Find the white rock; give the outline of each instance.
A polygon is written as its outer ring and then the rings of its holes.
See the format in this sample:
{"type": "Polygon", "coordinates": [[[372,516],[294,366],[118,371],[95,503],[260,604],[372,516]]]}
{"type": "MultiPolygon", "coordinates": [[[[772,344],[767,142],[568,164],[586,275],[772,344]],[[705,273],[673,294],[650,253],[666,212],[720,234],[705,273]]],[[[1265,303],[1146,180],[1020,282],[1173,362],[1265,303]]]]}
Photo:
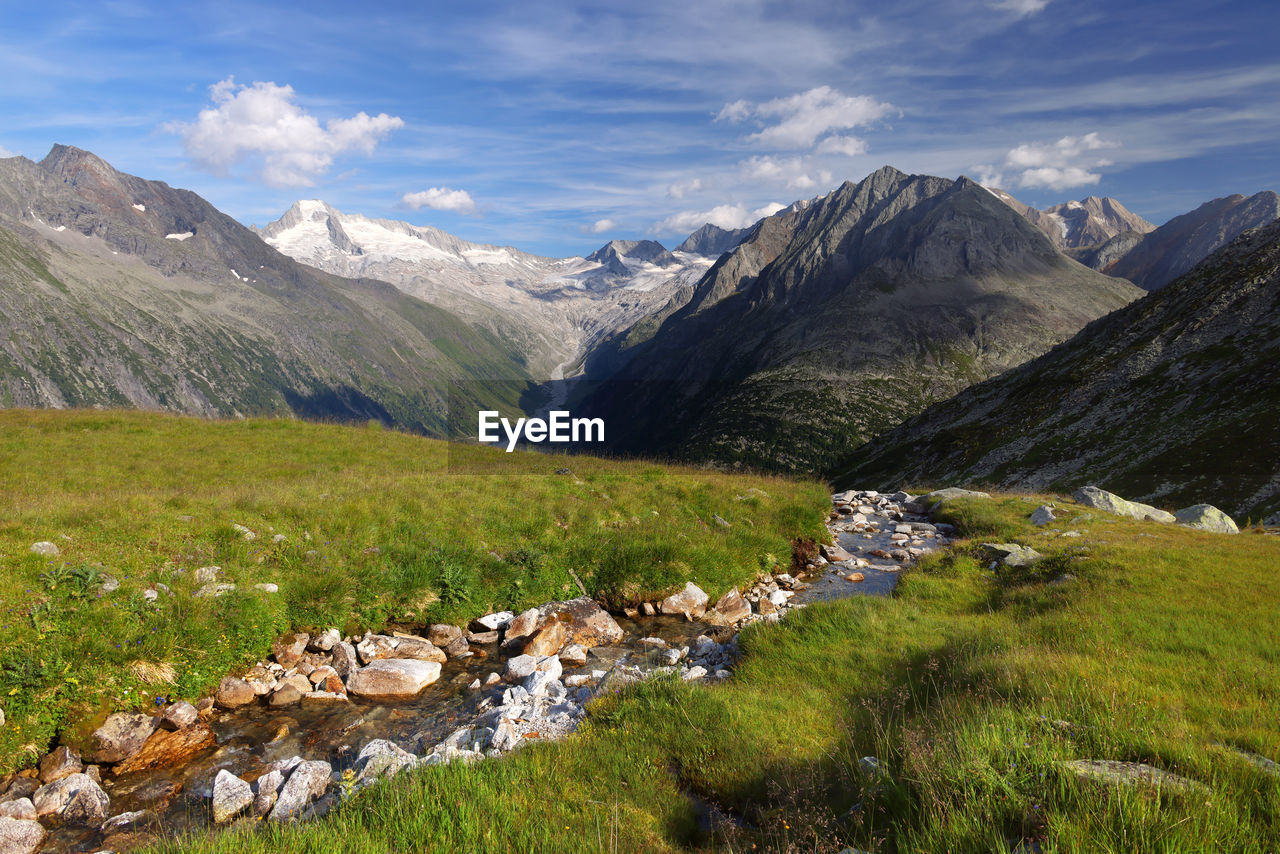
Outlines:
{"type": "Polygon", "coordinates": [[[48,541],[41,541],[35,543],[30,546],[30,551],[41,556],[54,557],[59,555],[60,551],[57,545],[48,541]]]}
{"type": "Polygon", "coordinates": [[[214,822],[220,824],[231,820],[253,805],[254,797],[251,785],[225,769],[220,769],[215,777],[212,789],[212,810],[214,822]]]}

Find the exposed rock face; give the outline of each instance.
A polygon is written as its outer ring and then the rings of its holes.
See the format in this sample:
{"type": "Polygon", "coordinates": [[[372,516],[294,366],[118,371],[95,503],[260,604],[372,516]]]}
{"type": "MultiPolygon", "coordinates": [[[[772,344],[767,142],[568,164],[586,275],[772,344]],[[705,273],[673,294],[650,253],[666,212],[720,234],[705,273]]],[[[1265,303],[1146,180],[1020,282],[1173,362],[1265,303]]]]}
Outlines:
{"type": "Polygon", "coordinates": [[[139,751],[117,766],[116,773],[123,774],[144,769],[166,767],[180,764],[193,756],[213,746],[215,742],[215,736],[211,727],[202,720],[178,731],[163,729],[155,731],[139,751]]]}
{"type": "Polygon", "coordinates": [[[1175,521],[1174,515],[1145,504],[1126,500],[1114,494],[1093,486],[1079,488],[1073,495],[1073,500],[1080,504],[1114,514],[1141,520],[1148,520],[1166,523],[1171,523],[1175,521]]]}
{"type": "Polygon", "coordinates": [[[90,736],[91,748],[87,755],[91,761],[107,764],[114,764],[122,761],[138,752],[158,726],[158,719],[147,715],[132,713],[117,713],[109,716],[102,726],[90,736]]]}
{"type": "Polygon", "coordinates": [[[352,672],[347,681],[347,690],[351,695],[375,699],[407,699],[418,696],[425,688],[439,679],[442,666],[437,662],[433,662],[405,659],[379,659],[364,667],[352,672]]]}
{"type": "Polygon", "coordinates": [[[1273,428],[1275,412],[1280,412],[1280,363],[1273,344],[1280,336],[1280,222],[1244,234],[1182,278],[1095,323],[1043,357],[970,389],[852,451],[833,479],[836,484],[856,483],[889,488],[925,478],[962,483],[985,483],[1014,490],[1069,493],[1085,481],[1134,499],[1177,507],[1206,501],[1237,517],[1263,518],[1280,510],[1280,432],[1273,428]]]}
{"type": "MultiPolygon", "coordinates": [[[[342,279],[301,265],[273,250],[250,231],[194,194],[117,172],[92,153],[57,145],[40,164],[15,156],[0,163],[0,337],[11,345],[0,373],[0,396],[11,406],[54,407],[79,406],[130,407],[221,417],[251,414],[381,422],[438,433],[448,381],[478,374],[517,381],[530,378],[508,344],[382,282],[342,279]]],[[[502,382],[488,391],[505,397],[502,382]]]]}
{"type": "Polygon", "coordinates": [[[1059,252],[1045,235],[973,181],[907,175],[886,166],[857,184],[847,183],[827,196],[761,220],[732,252],[720,258],[693,288],[681,291],[660,311],[597,348],[587,360],[587,379],[603,381],[578,408],[609,423],[613,450],[801,472],[821,471],[852,447],[937,400],[1039,354],[1098,317],[1141,295],[1141,290],[1082,267],[1059,252]]]}
{"type": "Polygon", "coordinates": [[[717,257],[736,248],[751,231],[751,227],[729,230],[707,223],[690,235],[677,247],[676,251],[695,253],[702,256],[717,257]]]}
{"type": "Polygon", "coordinates": [[[705,613],[709,598],[707,594],[692,582],[687,582],[684,589],[662,600],[659,605],[659,612],[668,615],[682,615],[687,619],[697,619],[705,613]]]}
{"type": "Polygon", "coordinates": [[[1197,504],[1174,512],[1174,518],[1177,524],[1202,530],[1219,533],[1238,534],[1239,528],[1231,517],[1209,504],[1197,504]]]}
{"type": "Polygon", "coordinates": [[[1100,269],[1107,274],[1127,279],[1147,290],[1159,289],[1190,270],[1214,252],[1230,243],[1247,230],[1268,225],[1280,217],[1280,195],[1267,190],[1247,198],[1238,194],[1208,202],[1193,211],[1173,219],[1151,233],[1116,261],[1100,269]]]}

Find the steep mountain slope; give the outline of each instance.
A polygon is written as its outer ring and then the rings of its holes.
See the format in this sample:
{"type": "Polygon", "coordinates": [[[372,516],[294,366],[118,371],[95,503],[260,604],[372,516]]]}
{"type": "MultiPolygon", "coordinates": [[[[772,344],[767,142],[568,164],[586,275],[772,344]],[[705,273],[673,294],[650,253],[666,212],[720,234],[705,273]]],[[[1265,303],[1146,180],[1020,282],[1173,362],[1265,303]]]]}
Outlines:
{"type": "MultiPolygon", "coordinates": [[[[443,426],[448,381],[489,376],[527,382],[528,376],[505,343],[380,281],[342,279],[294,263],[193,193],[120,173],[89,152],[57,145],[39,165],[21,157],[0,160],[0,404],[7,406],[127,406],[220,416],[291,413],[307,417],[368,419],[437,433],[443,426]]],[[[514,393],[483,393],[472,383],[463,394],[480,393],[491,403],[513,403],[514,393]]]]}
{"type": "Polygon", "coordinates": [[[683,281],[696,280],[714,259],[695,252],[670,252],[654,241],[612,241],[586,258],[547,259],[512,248],[472,243],[431,227],[343,213],[320,201],[298,201],[281,218],[258,232],[267,243],[298,261],[341,276],[367,276],[390,282],[409,294],[441,306],[513,343],[526,359],[531,373],[540,378],[559,379],[595,340],[653,310],[683,281]]]}
{"type": "Polygon", "coordinates": [[[1280,217],[1280,196],[1270,190],[1246,198],[1238,194],[1208,202],[1193,211],[1175,218],[1149,234],[1115,261],[1100,267],[1107,274],[1128,279],[1146,290],[1158,289],[1188,271],[1199,262],[1246,230],[1263,226],[1280,217]]]}
{"type": "Polygon", "coordinates": [[[750,227],[728,230],[710,223],[707,223],[687,237],[678,247],[676,251],[690,252],[701,255],[716,257],[735,248],[750,232],[750,227]]]}
{"type": "Polygon", "coordinates": [[[695,286],[677,295],[655,315],[607,343],[588,362],[589,387],[580,407],[606,418],[621,450],[797,471],[819,471],[853,445],[969,385],[1030,358],[1141,293],[1135,287],[1084,268],[1060,254],[1043,234],[975,182],[906,175],[887,166],[857,184],[847,183],[826,197],[763,219],[731,253],[721,257],[695,286]]]}
{"type": "Polygon", "coordinates": [[[1207,501],[1240,516],[1262,517],[1280,508],[1280,432],[1275,429],[1280,407],[1280,225],[1279,221],[1245,234],[1170,285],[1086,327],[1078,335],[1043,356],[930,409],[854,452],[838,470],[837,485],[868,484],[894,488],[906,484],[974,482],[1028,489],[1069,491],[1090,482],[1132,498],[1175,506],[1207,501]]]}
{"type": "Polygon", "coordinates": [[[1096,246],[1126,232],[1146,233],[1156,229],[1154,225],[1130,211],[1113,198],[1091,196],[1079,201],[1070,201],[1042,210],[1038,210],[1018,200],[1003,190],[991,188],[991,192],[1044,232],[1057,247],[1064,250],[1096,246]]]}

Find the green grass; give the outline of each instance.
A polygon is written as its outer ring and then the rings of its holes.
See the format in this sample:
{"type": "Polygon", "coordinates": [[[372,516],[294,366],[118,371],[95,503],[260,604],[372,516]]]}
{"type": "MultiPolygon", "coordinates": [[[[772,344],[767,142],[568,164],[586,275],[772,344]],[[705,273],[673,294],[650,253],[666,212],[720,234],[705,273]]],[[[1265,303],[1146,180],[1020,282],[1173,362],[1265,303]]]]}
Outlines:
{"type": "Polygon", "coordinates": [[[753,626],[741,636],[746,655],[732,683],[712,688],[659,680],[595,701],[581,736],[562,743],[532,746],[499,761],[421,771],[371,789],[323,821],[295,827],[259,827],[162,843],[157,851],[238,852],[577,851],[761,850],[838,851],[847,845],[878,852],[1009,852],[1025,841],[1037,841],[1045,851],[1273,851],[1280,847],[1280,780],[1262,773],[1226,746],[1280,757],[1280,540],[1251,533],[1230,537],[1074,511],[1063,520],[1081,539],[1053,539],[1025,523],[1034,502],[1004,495],[995,500],[955,502],[945,511],[956,524],[982,535],[906,574],[893,600],[856,599],[804,609],[777,626],[753,626]],[[1208,784],[1208,797],[1079,783],[1057,763],[1076,758],[1143,761],[1208,784]],[[976,543],[995,534],[1032,545],[1049,557],[1041,572],[993,574],[975,562],[976,543]],[[742,826],[711,834],[698,830],[698,804],[714,803],[742,826]],[[860,770],[859,758],[877,755],[888,774],[879,780],[860,770]],[[1066,570],[1075,582],[1049,583],[1066,570]]]}
{"type": "Polygon", "coordinates": [[[0,773],[21,766],[51,747],[56,735],[74,744],[110,710],[153,705],[157,697],[198,698],[225,674],[267,656],[272,639],[287,630],[338,626],[348,631],[466,620],[483,613],[580,595],[574,573],[588,590],[617,604],[657,597],[694,579],[714,596],[791,557],[791,539],[819,537],[826,494],[822,486],[774,478],[730,476],[692,469],[462,448],[392,431],[274,420],[212,422],[144,413],[0,411],[0,703],[8,722],[0,731],[0,773]],[[216,564],[238,590],[220,598],[196,598],[195,569],[216,564]],[[62,553],[53,559],[29,553],[32,542],[56,542],[62,553]],[[141,593],[155,583],[172,589],[151,606],[141,593]],[[172,667],[173,679],[155,682],[156,664],[172,667]],[[106,575],[120,583],[115,593],[99,594],[106,575]],[[277,595],[253,589],[266,581],[280,585],[277,595]],[[233,526],[248,526],[258,537],[247,542],[233,526]],[[711,522],[715,513],[733,523],[726,529],[711,522]]]}

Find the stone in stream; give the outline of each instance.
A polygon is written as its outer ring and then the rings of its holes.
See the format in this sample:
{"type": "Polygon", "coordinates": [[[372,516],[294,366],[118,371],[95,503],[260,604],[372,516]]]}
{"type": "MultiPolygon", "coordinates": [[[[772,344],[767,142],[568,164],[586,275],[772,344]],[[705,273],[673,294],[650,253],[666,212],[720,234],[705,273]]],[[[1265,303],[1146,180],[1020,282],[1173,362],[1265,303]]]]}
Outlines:
{"type": "Polygon", "coordinates": [[[298,704],[304,695],[312,690],[312,685],[308,678],[300,674],[295,674],[279,681],[268,699],[268,704],[274,708],[280,708],[298,704]]]}
{"type": "Polygon", "coordinates": [[[510,611],[503,611],[482,616],[472,621],[471,626],[472,630],[479,633],[495,631],[499,631],[507,626],[516,616],[510,611]]]}
{"type": "Polygon", "coordinates": [[[536,608],[530,608],[516,617],[506,626],[505,639],[509,641],[530,636],[537,630],[542,619],[540,611],[536,608]]]}
{"type": "Polygon", "coordinates": [[[220,769],[215,777],[212,790],[212,809],[213,819],[216,824],[221,824],[231,820],[250,807],[255,800],[251,785],[225,769],[220,769]]]}
{"type": "Polygon", "coordinates": [[[396,653],[396,639],[389,636],[369,633],[354,646],[362,664],[368,664],[375,660],[399,657],[396,653]]]}
{"type": "Polygon", "coordinates": [[[434,624],[429,627],[427,639],[439,647],[446,647],[454,641],[464,636],[463,630],[457,626],[446,624],[434,624]]]}
{"type": "Polygon", "coordinates": [[[1240,533],[1238,527],[1232,518],[1214,506],[1207,504],[1197,504],[1174,512],[1175,522],[1180,525],[1206,531],[1218,533],[1235,534],[1240,533]]]}
{"type": "Polygon", "coordinates": [[[116,766],[116,774],[125,774],[146,769],[166,767],[182,764],[192,756],[215,745],[215,734],[207,723],[200,721],[179,731],[157,730],[137,753],[116,766]]]}
{"type": "Polygon", "coordinates": [[[5,817],[0,817],[0,850],[10,854],[34,854],[40,847],[47,836],[47,832],[37,821],[5,817]]]}
{"type": "Polygon", "coordinates": [[[286,771],[280,769],[270,769],[261,775],[253,784],[254,793],[253,808],[254,816],[260,818],[265,817],[274,807],[279,791],[284,786],[286,771]]]}
{"type": "Polygon", "coordinates": [[[12,781],[2,797],[0,797],[0,801],[3,801],[20,798],[30,798],[34,796],[34,792],[40,788],[41,784],[38,779],[20,776],[12,781]]]}
{"type": "Polygon", "coordinates": [[[453,659],[469,655],[470,653],[470,643],[467,637],[463,636],[459,636],[446,644],[443,648],[445,653],[448,658],[453,659]]]}
{"type": "Polygon", "coordinates": [[[737,587],[733,587],[718,600],[709,615],[715,614],[714,624],[733,625],[751,616],[751,607],[742,597],[737,587]]]}
{"type": "Polygon", "coordinates": [[[864,574],[860,572],[854,572],[845,576],[846,581],[857,583],[863,582],[865,578],[864,574]]]}
{"type": "Polygon", "coordinates": [[[176,731],[190,726],[196,723],[198,719],[198,713],[196,709],[191,703],[184,701],[179,701],[168,706],[160,717],[160,726],[171,731],[176,731]]]}
{"type": "Polygon", "coordinates": [[[587,660],[587,651],[577,644],[570,644],[560,651],[559,658],[562,664],[569,666],[584,666],[587,660]]]}
{"type": "Polygon", "coordinates": [[[596,602],[588,597],[580,597],[575,599],[549,603],[540,609],[544,617],[563,624],[567,642],[589,648],[617,643],[625,637],[625,633],[613,617],[596,602]]]}
{"type": "Polygon", "coordinates": [[[827,560],[834,562],[846,561],[852,559],[853,555],[837,544],[828,545],[823,543],[820,547],[822,554],[827,560]]]}
{"type": "Polygon", "coordinates": [[[425,688],[439,679],[441,671],[441,663],[409,659],[381,659],[350,673],[347,682],[347,691],[352,695],[374,699],[406,699],[416,697],[425,688]]]}
{"type": "Polygon", "coordinates": [[[75,773],[81,773],[84,769],[83,763],[78,753],[67,746],[60,746],[42,759],[39,764],[39,780],[45,784],[51,783],[75,773]]]}
{"type": "Polygon", "coordinates": [[[61,815],[63,822],[77,824],[99,824],[108,817],[109,797],[96,782],[83,773],[76,773],[41,787],[33,794],[33,804],[39,816],[61,815]]]}
{"type": "Polygon", "coordinates": [[[468,633],[467,639],[470,643],[482,646],[497,643],[500,638],[500,633],[497,629],[492,631],[480,632],[473,631],[468,633]]]}
{"type": "Polygon", "coordinates": [[[348,679],[351,673],[359,667],[357,654],[354,646],[347,642],[340,642],[333,647],[332,654],[332,666],[342,680],[348,679]]]}
{"type": "Polygon", "coordinates": [[[272,653],[276,661],[282,666],[286,668],[292,667],[301,659],[310,639],[307,633],[294,633],[285,635],[272,643],[272,653]]]}
{"type": "Polygon", "coordinates": [[[692,582],[687,582],[682,590],[662,600],[659,605],[659,612],[668,615],[683,615],[688,620],[693,620],[702,617],[705,612],[709,597],[704,591],[692,582]]]}
{"type": "Polygon", "coordinates": [[[412,768],[419,762],[417,757],[385,739],[375,739],[362,748],[353,766],[358,780],[375,779],[396,774],[406,768],[412,768]]]}
{"type": "Polygon", "coordinates": [[[145,826],[159,823],[159,818],[153,810],[143,809],[121,813],[108,819],[101,827],[101,831],[106,834],[135,832],[145,826]]]}
{"type": "Polygon", "coordinates": [[[653,616],[657,613],[654,604],[646,601],[641,603],[640,607],[640,611],[643,616],[653,616]]]}
{"type": "Polygon", "coordinates": [[[225,709],[233,709],[241,707],[253,702],[257,695],[253,687],[247,681],[231,676],[222,679],[215,693],[215,701],[218,706],[225,709]]]}
{"type": "Polygon", "coordinates": [[[1165,523],[1172,523],[1176,521],[1174,515],[1145,504],[1126,500],[1116,495],[1093,486],[1086,486],[1077,490],[1073,495],[1073,500],[1082,505],[1114,514],[1141,520],[1150,520],[1165,523]]]}
{"type": "MultiPolygon", "coordinates": [[[[296,819],[304,808],[310,801],[323,795],[330,782],[331,766],[325,761],[302,761],[294,768],[278,795],[269,817],[272,821],[285,821],[296,819]]],[[[429,662],[415,662],[420,664],[435,664],[429,662]]],[[[438,672],[439,665],[435,665],[438,672]]]]}
{"type": "MultiPolygon", "coordinates": [[[[114,764],[122,761],[140,750],[158,726],[158,719],[147,715],[136,713],[116,713],[109,716],[103,724],[90,737],[91,747],[86,756],[90,761],[107,764],[114,764]]],[[[249,691],[251,701],[253,692],[249,691]]]]}
{"type": "Polygon", "coordinates": [[[27,796],[13,800],[0,802],[0,816],[17,819],[36,821],[38,817],[33,803],[27,796]]]}
{"type": "Polygon", "coordinates": [[[411,636],[396,638],[394,657],[399,658],[432,661],[443,663],[447,660],[446,653],[429,641],[423,638],[411,636]]]}
{"type": "Polygon", "coordinates": [[[564,624],[557,621],[549,624],[535,633],[524,646],[524,654],[537,657],[557,655],[565,643],[566,635],[564,624]]]}

